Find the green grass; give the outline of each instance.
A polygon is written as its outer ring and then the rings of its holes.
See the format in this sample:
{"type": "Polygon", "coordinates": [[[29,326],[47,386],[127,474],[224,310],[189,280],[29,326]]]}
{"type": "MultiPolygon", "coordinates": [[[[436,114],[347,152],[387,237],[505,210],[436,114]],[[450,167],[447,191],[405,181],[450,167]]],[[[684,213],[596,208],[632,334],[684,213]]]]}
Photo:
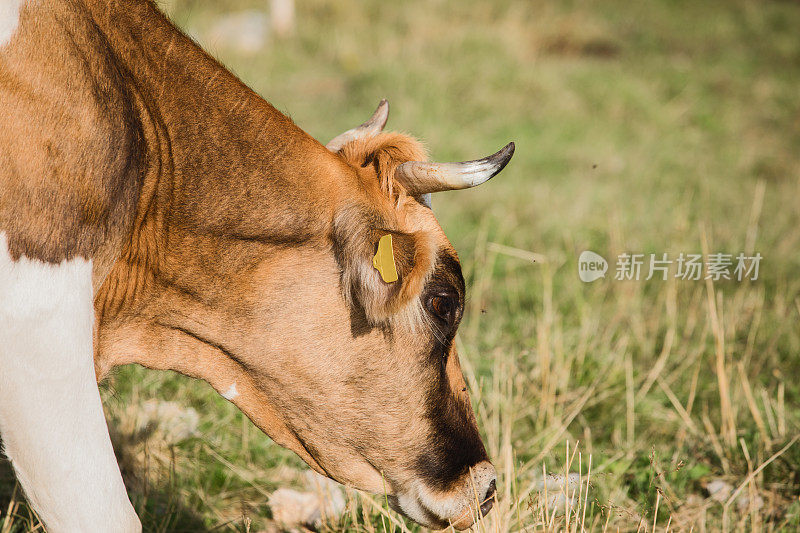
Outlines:
{"type": "MultiPolygon", "coordinates": [[[[780,1],[475,1],[453,0],[386,2],[300,0],[297,33],[249,56],[203,43],[257,91],[323,142],[365,119],[383,96],[393,105],[389,128],[412,133],[426,142],[435,160],[470,159],[488,154],[512,139],[518,144],[514,160],[498,178],[477,189],[436,195],[433,208],[462,258],[470,297],[457,342],[487,447],[499,472],[499,503],[476,531],[599,530],[718,530],[797,530],[800,526],[800,408],[800,97],[800,4],[780,1]],[[614,260],[621,252],[663,253],[704,251],[733,253],[759,251],[764,257],[757,282],[614,281],[614,260]],[[535,487],[543,472],[578,471],[582,472],[580,497],[567,515],[553,514],[535,487]],[[612,260],[606,279],[585,285],[577,277],[577,255],[588,248],[612,260]],[[709,499],[706,484],[722,479],[748,496],[749,505],[709,499]],[[543,260],[531,264],[496,244],[541,254],[543,260]]],[[[125,367],[106,385],[105,400],[135,504],[148,531],[261,531],[271,527],[267,496],[278,487],[299,487],[303,463],[265,437],[207,385],[170,374],[125,367]],[[193,408],[201,415],[197,435],[171,445],[132,429],[132,407],[154,398],[193,408]]],[[[350,531],[418,530],[381,509],[381,498],[352,494],[345,516],[329,528],[350,531]]],[[[166,6],[176,21],[201,36],[219,15],[231,10],[264,7],[262,0],[177,0],[166,6]]],[[[0,532],[34,531],[36,520],[22,502],[7,466],[0,469],[0,532]]]]}

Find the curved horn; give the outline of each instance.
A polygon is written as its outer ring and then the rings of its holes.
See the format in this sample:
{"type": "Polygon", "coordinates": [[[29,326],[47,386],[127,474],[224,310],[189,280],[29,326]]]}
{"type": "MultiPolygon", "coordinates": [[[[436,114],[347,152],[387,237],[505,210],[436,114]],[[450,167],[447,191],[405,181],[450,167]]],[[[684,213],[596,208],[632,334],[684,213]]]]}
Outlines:
{"type": "Polygon", "coordinates": [[[358,127],[348,130],[332,139],[325,147],[332,152],[337,152],[347,143],[358,139],[374,137],[382,131],[388,119],[389,106],[387,99],[382,99],[372,116],[358,127]]]}
{"type": "Polygon", "coordinates": [[[510,142],[503,148],[494,154],[479,160],[451,163],[435,163],[412,161],[399,165],[395,172],[395,177],[412,195],[419,195],[450,190],[470,188],[484,183],[500,172],[506,165],[514,154],[515,146],[514,142],[510,142]]]}

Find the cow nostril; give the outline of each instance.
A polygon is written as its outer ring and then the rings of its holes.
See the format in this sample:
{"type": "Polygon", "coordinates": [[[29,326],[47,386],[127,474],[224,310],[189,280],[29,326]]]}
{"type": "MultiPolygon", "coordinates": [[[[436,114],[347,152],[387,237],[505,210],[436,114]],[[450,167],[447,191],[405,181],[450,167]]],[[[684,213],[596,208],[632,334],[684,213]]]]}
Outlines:
{"type": "Polygon", "coordinates": [[[492,479],[487,490],[485,497],[485,499],[488,499],[493,498],[496,492],[496,479],[492,479]]]}
{"type": "Polygon", "coordinates": [[[480,506],[481,515],[484,516],[492,509],[495,500],[496,486],[496,481],[494,478],[490,483],[486,493],[483,501],[480,506]]]}

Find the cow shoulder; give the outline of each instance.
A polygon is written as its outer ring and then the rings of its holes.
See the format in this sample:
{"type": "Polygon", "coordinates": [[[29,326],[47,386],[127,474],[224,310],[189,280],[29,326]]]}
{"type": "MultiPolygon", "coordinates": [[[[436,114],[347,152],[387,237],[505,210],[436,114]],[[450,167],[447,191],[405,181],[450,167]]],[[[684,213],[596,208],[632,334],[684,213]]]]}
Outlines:
{"type": "Polygon", "coordinates": [[[0,51],[0,164],[0,230],[6,233],[10,255],[16,259],[22,256],[54,263],[77,256],[89,258],[104,254],[113,260],[132,224],[140,187],[143,135],[127,73],[116,60],[107,42],[90,17],[77,2],[27,2],[20,5],[18,27],[0,51]]]}

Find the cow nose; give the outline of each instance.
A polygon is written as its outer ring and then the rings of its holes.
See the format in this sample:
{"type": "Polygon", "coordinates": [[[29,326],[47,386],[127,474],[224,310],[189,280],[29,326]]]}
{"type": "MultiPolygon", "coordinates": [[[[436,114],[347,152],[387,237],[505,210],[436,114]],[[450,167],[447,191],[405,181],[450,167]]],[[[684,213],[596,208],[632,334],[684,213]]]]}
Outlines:
{"type": "Polygon", "coordinates": [[[490,483],[483,501],[480,506],[481,516],[485,516],[492,508],[495,500],[496,486],[496,480],[492,479],[490,483]]]}

